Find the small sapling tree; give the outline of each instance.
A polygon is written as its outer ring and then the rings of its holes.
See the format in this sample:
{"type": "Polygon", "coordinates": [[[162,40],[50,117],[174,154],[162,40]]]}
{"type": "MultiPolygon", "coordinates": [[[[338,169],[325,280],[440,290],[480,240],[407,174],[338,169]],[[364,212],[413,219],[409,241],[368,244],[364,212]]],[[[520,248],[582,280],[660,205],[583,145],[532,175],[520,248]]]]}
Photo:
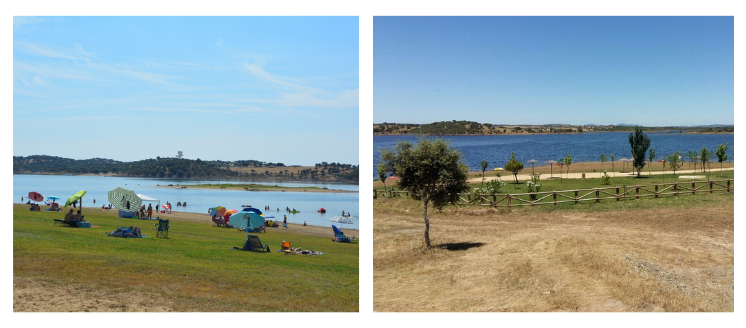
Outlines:
{"type": "Polygon", "coordinates": [[[696,172],[697,169],[696,168],[699,158],[699,154],[696,150],[694,151],[689,151],[687,152],[687,156],[692,164],[693,164],[695,172],[696,172]]]}
{"type": "Polygon", "coordinates": [[[379,163],[377,167],[378,175],[381,182],[383,183],[384,187],[384,194],[385,196],[386,189],[385,182],[387,178],[387,167],[385,164],[381,163],[379,163]]]}
{"type": "Polygon", "coordinates": [[[484,186],[484,180],[485,182],[484,174],[488,165],[488,161],[484,160],[483,159],[480,163],[482,170],[482,189],[484,186]]]}
{"type": "Polygon", "coordinates": [[[718,161],[721,165],[721,175],[722,173],[722,163],[728,159],[727,149],[728,149],[728,143],[719,145],[717,150],[715,153],[718,159],[718,161]]]}
{"type": "Polygon", "coordinates": [[[702,164],[702,172],[705,172],[705,165],[709,162],[710,162],[713,155],[711,151],[710,151],[705,147],[704,146],[700,152],[700,156],[699,157],[702,164]]]}
{"type": "Polygon", "coordinates": [[[614,166],[615,155],[613,154],[610,155],[612,166],[612,170],[614,173],[614,177],[615,175],[615,164],[614,166]]]}
{"type": "Polygon", "coordinates": [[[649,175],[650,175],[652,168],[652,162],[654,159],[656,155],[656,151],[655,148],[651,147],[648,152],[649,166],[649,175]]]}
{"type": "Polygon", "coordinates": [[[681,156],[680,156],[678,151],[677,151],[667,157],[668,166],[670,167],[673,172],[674,176],[675,175],[677,170],[680,168],[683,163],[681,160],[681,156]]]}
{"type": "Polygon", "coordinates": [[[605,157],[605,154],[601,154],[600,156],[600,160],[602,164],[602,170],[603,168],[604,163],[607,161],[606,155],[605,157]]]}
{"type": "Polygon", "coordinates": [[[514,152],[511,152],[511,157],[509,161],[505,166],[505,170],[512,172],[514,176],[516,186],[518,184],[517,175],[524,167],[524,166],[520,161],[516,160],[514,156],[514,152]]]}
{"type": "Polygon", "coordinates": [[[422,139],[415,145],[405,141],[397,143],[394,149],[381,150],[381,163],[387,166],[387,171],[391,172],[399,177],[399,188],[410,192],[410,196],[414,199],[422,201],[423,205],[423,214],[425,225],[424,235],[426,248],[432,249],[429,235],[430,225],[428,214],[428,209],[430,205],[439,210],[448,203],[454,204],[459,198],[458,194],[466,191],[470,188],[467,181],[468,173],[468,167],[463,163],[460,151],[450,149],[448,141],[441,139],[430,140],[422,139]]]}
{"type": "Polygon", "coordinates": [[[569,172],[570,166],[572,163],[572,157],[569,153],[563,160],[565,164],[567,167],[567,173],[569,179],[569,172]]]}

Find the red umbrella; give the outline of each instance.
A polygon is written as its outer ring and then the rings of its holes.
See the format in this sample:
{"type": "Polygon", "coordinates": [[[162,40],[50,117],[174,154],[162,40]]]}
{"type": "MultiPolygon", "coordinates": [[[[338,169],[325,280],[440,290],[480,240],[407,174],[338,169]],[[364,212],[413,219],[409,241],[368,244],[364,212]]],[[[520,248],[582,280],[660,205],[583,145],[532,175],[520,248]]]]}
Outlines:
{"type": "Polygon", "coordinates": [[[36,202],[44,201],[42,200],[44,199],[43,197],[40,193],[33,191],[28,193],[28,198],[36,202]]]}

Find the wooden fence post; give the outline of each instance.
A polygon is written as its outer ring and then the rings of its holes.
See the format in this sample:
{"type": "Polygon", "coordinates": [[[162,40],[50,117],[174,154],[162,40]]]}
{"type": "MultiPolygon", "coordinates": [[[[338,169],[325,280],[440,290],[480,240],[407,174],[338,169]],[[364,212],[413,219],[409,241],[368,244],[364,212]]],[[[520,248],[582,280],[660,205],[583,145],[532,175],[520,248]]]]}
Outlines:
{"type": "Polygon", "coordinates": [[[616,187],[616,201],[619,201],[620,200],[619,187],[616,187]]]}
{"type": "Polygon", "coordinates": [[[598,188],[594,188],[596,189],[595,191],[596,199],[596,203],[599,203],[600,202],[599,195],[599,190],[598,188]]]}
{"type": "Polygon", "coordinates": [[[659,190],[658,192],[659,187],[656,183],[655,188],[655,198],[658,198],[659,196],[659,190]]]}
{"type": "Polygon", "coordinates": [[[674,196],[678,197],[678,194],[677,183],[674,183],[674,196]]]}
{"type": "Polygon", "coordinates": [[[574,197],[576,205],[578,202],[578,190],[575,190],[574,193],[575,197],[574,197]]]}
{"type": "Polygon", "coordinates": [[[713,192],[713,183],[711,180],[709,183],[709,190],[710,188],[709,193],[712,194],[713,192]]]}
{"type": "Polygon", "coordinates": [[[731,179],[727,180],[727,192],[730,192],[731,188],[731,180],[729,180],[731,179]]]}
{"type": "Polygon", "coordinates": [[[696,186],[695,182],[692,182],[692,194],[695,194],[696,192],[696,186]]]}
{"type": "Polygon", "coordinates": [[[557,205],[557,198],[556,191],[553,191],[553,204],[556,205],[557,205]]]}
{"type": "Polygon", "coordinates": [[[495,206],[497,205],[496,196],[495,194],[492,195],[493,199],[493,202],[492,202],[494,205],[495,206]]]}
{"type": "Polygon", "coordinates": [[[511,207],[511,195],[509,194],[507,194],[507,201],[508,207],[511,207]]]}

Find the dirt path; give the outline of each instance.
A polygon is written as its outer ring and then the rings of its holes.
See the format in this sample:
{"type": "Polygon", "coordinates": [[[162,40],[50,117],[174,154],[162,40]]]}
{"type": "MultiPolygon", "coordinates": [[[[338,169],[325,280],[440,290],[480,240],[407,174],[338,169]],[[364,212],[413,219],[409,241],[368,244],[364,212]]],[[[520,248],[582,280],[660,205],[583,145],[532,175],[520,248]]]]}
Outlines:
{"type": "MultiPolygon", "coordinates": [[[[603,174],[603,172],[570,172],[569,174],[563,171],[562,178],[567,179],[582,179],[585,174],[585,179],[600,178],[603,174]]],[[[696,176],[699,178],[703,178],[707,175],[699,170],[677,170],[676,173],[680,175],[679,179],[695,179],[690,176],[696,176]]],[[[632,176],[636,176],[636,173],[626,172],[617,172],[607,171],[609,175],[613,177],[632,176]]],[[[507,171],[503,171],[501,180],[505,182],[514,180],[512,173],[507,171]]],[[[519,181],[527,181],[531,179],[531,173],[522,173],[517,175],[519,181]]],[[[479,183],[483,180],[480,176],[479,178],[472,178],[467,181],[470,183],[479,183]]],[[[660,171],[652,171],[651,175],[670,174],[673,172],[671,171],[664,172],[660,171]]],[[[556,170],[551,176],[558,178],[560,177],[559,170],[556,170]]],[[[542,179],[550,178],[550,174],[542,173],[542,179]]],[[[485,173],[485,179],[488,180],[494,179],[494,176],[491,177],[485,173]]],[[[733,171],[735,168],[723,168],[722,171],[733,171]]],[[[717,172],[721,171],[720,167],[716,169],[712,168],[711,172],[717,172]]],[[[647,175],[649,172],[643,172],[642,175],[647,175]]],[[[527,171],[525,167],[523,172],[527,171]]]]}

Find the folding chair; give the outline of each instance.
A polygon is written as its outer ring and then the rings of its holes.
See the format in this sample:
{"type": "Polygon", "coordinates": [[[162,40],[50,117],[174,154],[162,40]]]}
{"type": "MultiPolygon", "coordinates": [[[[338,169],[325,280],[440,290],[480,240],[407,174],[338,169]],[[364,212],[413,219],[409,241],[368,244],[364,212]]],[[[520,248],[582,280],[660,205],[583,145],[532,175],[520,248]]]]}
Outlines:
{"type": "Polygon", "coordinates": [[[170,225],[169,224],[169,220],[164,220],[158,219],[158,223],[154,224],[156,227],[156,237],[159,237],[168,238],[168,233],[170,225]]]}

